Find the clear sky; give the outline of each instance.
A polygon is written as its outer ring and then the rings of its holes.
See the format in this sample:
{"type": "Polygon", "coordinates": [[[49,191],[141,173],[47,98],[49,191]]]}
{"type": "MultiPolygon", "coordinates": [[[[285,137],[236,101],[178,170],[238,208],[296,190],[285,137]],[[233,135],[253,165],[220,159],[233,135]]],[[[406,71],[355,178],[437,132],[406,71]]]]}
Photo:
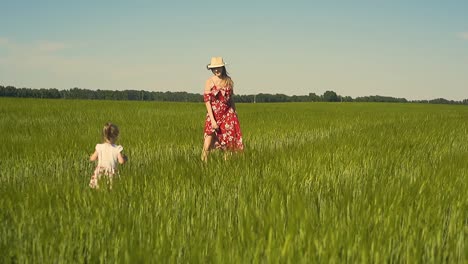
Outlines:
{"type": "Polygon", "coordinates": [[[73,1],[18,1],[0,2],[0,85],[11,85],[16,87],[69,89],[75,87],[90,89],[168,91],[184,91],[202,94],[205,80],[212,74],[205,69],[212,56],[222,56],[228,64],[227,69],[234,81],[236,94],[281,93],[289,95],[305,95],[312,92],[320,95],[329,90],[352,97],[374,95],[422,99],[442,98],[457,100],[468,99],[468,1],[398,0],[314,1],[278,0],[184,1],[179,0],[165,1],[91,1],[87,0],[73,1]]]}

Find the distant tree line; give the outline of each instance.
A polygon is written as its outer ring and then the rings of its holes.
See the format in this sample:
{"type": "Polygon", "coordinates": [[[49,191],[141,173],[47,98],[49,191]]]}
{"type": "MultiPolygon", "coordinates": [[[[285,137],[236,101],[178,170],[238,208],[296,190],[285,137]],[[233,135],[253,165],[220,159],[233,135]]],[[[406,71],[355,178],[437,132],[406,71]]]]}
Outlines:
{"type": "MultiPolygon", "coordinates": [[[[107,100],[123,100],[146,101],[163,101],[186,102],[203,102],[203,96],[199,94],[184,92],[172,92],[168,91],[164,92],[155,91],[133,90],[91,90],[78,88],[74,88],[67,90],[60,90],[53,88],[44,89],[18,88],[11,86],[0,86],[0,97],[42,98],[61,99],[84,99],[107,100]]],[[[386,96],[366,96],[353,98],[349,96],[342,96],[337,94],[333,91],[327,91],[322,95],[318,95],[314,93],[310,93],[307,95],[296,95],[290,96],[283,94],[275,94],[261,93],[253,95],[235,95],[234,97],[236,102],[253,103],[284,102],[387,102],[404,103],[408,102],[440,104],[461,104],[468,105],[468,99],[457,101],[440,98],[429,100],[419,100],[409,101],[404,98],[398,98],[386,96]]]]}
{"type": "Polygon", "coordinates": [[[16,88],[12,86],[0,86],[0,97],[11,97],[34,98],[39,98],[83,99],[108,100],[124,100],[147,101],[171,101],[194,102],[199,102],[203,101],[203,95],[184,92],[160,92],[152,91],[152,92],[141,90],[125,90],[121,91],[103,90],[91,90],[78,88],[74,88],[67,90],[59,90],[54,88],[46,89],[16,88]]]}

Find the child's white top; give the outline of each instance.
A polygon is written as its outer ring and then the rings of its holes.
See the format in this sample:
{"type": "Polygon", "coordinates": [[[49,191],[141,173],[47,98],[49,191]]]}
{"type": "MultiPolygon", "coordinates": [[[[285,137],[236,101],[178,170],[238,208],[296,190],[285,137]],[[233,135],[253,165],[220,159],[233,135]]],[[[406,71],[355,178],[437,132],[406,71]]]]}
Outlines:
{"type": "Polygon", "coordinates": [[[96,146],[96,150],[98,153],[98,167],[102,167],[108,169],[116,169],[118,162],[118,154],[123,150],[123,146],[106,143],[102,143],[104,144],[97,144],[96,146]]]}

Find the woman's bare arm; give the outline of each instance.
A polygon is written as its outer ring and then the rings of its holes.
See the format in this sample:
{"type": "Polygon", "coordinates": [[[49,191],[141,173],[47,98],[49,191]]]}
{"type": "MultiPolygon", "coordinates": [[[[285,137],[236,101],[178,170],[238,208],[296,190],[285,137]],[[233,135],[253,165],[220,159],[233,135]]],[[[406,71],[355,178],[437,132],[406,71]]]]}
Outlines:
{"type": "MultiPolygon", "coordinates": [[[[211,106],[211,102],[209,101],[208,100],[205,104],[208,114],[210,118],[211,122],[213,128],[216,129],[218,128],[218,126],[214,117],[213,111],[211,106]]],[[[212,82],[209,80],[207,80],[205,86],[204,92],[205,94],[209,94],[211,91],[211,86],[212,82]]]]}

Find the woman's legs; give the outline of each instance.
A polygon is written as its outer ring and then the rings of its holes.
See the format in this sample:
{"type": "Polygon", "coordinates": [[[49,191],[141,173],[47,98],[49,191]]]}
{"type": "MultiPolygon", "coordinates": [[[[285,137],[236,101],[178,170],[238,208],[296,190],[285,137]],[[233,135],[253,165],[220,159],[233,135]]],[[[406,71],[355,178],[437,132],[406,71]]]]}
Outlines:
{"type": "Polygon", "coordinates": [[[202,153],[201,157],[202,161],[207,162],[208,158],[208,154],[209,152],[212,147],[213,143],[213,135],[207,135],[206,137],[205,135],[204,141],[202,153]]]}

